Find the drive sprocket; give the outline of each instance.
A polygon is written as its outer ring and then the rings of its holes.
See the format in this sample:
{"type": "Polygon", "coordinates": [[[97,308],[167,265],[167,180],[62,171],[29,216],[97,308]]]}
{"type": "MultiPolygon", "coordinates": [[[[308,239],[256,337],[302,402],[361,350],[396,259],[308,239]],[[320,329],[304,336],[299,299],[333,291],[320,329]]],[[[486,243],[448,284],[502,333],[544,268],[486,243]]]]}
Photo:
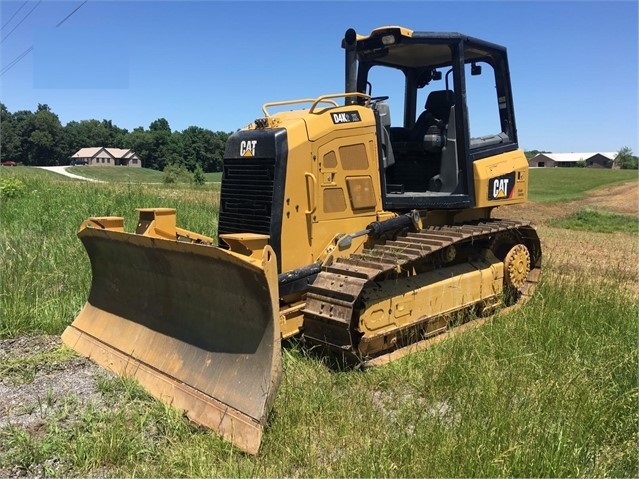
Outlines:
{"type": "Polygon", "coordinates": [[[513,246],[508,252],[504,260],[505,280],[507,285],[518,291],[522,291],[525,285],[531,266],[531,262],[530,253],[527,247],[523,244],[520,243],[513,246]]]}

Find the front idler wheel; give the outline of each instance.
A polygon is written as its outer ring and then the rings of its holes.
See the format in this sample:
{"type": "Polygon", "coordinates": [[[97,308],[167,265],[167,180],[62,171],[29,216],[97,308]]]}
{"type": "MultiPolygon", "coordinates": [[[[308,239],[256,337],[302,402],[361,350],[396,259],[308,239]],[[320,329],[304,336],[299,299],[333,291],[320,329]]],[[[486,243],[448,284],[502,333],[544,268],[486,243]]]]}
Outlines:
{"type": "Polygon", "coordinates": [[[508,289],[522,293],[526,284],[527,278],[531,268],[531,260],[528,248],[522,244],[515,244],[508,252],[504,260],[504,268],[505,282],[508,289]]]}

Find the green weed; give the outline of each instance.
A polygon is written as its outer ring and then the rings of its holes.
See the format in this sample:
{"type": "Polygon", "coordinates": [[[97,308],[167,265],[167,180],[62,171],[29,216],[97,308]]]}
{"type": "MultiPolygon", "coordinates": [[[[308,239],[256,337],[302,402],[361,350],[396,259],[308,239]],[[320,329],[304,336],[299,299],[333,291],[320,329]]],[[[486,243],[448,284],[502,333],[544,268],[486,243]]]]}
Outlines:
{"type": "Polygon", "coordinates": [[[10,178],[0,178],[0,199],[5,200],[19,197],[24,195],[25,190],[25,186],[23,182],[16,178],[10,178]]]}
{"type": "Polygon", "coordinates": [[[26,358],[5,358],[0,364],[0,380],[9,384],[27,383],[32,381],[36,372],[54,368],[58,365],[76,356],[74,352],[68,348],[61,346],[52,350],[30,355],[26,358]]]}
{"type": "Polygon", "coordinates": [[[618,214],[586,208],[576,212],[566,218],[551,221],[549,224],[555,227],[578,230],[602,232],[606,233],[620,231],[618,232],[635,233],[639,232],[639,218],[635,216],[624,215],[618,214]]]}

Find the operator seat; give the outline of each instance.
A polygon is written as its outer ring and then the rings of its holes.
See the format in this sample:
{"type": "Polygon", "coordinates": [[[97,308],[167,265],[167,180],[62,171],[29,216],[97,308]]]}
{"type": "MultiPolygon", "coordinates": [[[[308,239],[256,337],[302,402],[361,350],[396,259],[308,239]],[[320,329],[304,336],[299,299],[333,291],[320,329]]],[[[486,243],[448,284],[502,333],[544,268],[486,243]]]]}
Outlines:
{"type": "Polygon", "coordinates": [[[413,141],[423,143],[424,149],[429,152],[440,152],[446,141],[446,129],[451,107],[454,105],[454,95],[452,90],[439,90],[433,91],[428,95],[424,110],[420,115],[410,133],[410,140],[413,141]]]}
{"type": "Polygon", "coordinates": [[[383,165],[385,169],[395,164],[395,160],[391,143],[391,138],[389,132],[391,123],[390,108],[388,104],[384,101],[380,101],[375,103],[373,107],[379,116],[381,125],[381,143],[383,159],[383,165]]]}

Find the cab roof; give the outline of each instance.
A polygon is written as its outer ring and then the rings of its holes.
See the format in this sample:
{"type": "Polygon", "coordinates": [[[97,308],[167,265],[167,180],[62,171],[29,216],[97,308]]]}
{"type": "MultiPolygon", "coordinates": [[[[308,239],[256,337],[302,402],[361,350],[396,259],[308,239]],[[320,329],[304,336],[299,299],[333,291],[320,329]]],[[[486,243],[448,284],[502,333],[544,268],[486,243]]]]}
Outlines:
{"type": "MultiPolygon", "coordinates": [[[[401,26],[385,26],[374,29],[369,35],[356,34],[356,51],[360,61],[382,64],[399,68],[413,68],[428,65],[436,66],[450,64],[452,60],[452,53],[451,46],[461,43],[465,43],[465,60],[470,61],[490,58],[496,53],[502,54],[506,51],[505,47],[460,33],[454,32],[417,32],[401,26]]],[[[342,39],[342,48],[346,47],[346,39],[342,39]]]]}

